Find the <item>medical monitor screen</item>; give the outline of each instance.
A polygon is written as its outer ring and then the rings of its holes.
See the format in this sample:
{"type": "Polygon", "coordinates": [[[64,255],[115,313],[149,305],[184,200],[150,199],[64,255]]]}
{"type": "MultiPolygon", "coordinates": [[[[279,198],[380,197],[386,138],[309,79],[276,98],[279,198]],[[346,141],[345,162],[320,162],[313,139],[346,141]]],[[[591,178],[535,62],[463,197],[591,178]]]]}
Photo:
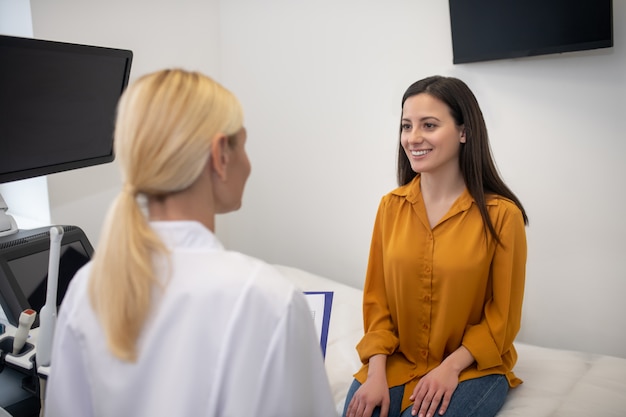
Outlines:
{"type": "MultiPolygon", "coordinates": [[[[48,270],[49,250],[44,250],[8,261],[8,265],[12,273],[16,278],[21,290],[31,308],[39,312],[46,302],[48,270]]],[[[80,241],[74,241],[61,246],[60,253],[57,295],[56,302],[57,307],[59,306],[70,282],[77,270],[90,260],[85,249],[80,241]]]]}
{"type": "MultiPolygon", "coordinates": [[[[50,247],[49,227],[25,231],[21,231],[16,235],[0,238],[0,300],[6,317],[9,323],[16,327],[21,311],[30,308],[39,313],[46,303],[50,247]]],[[[70,283],[77,271],[90,260],[93,254],[93,248],[82,230],[75,226],[64,226],[65,232],[61,243],[60,252],[56,304],[59,307],[70,283]]],[[[38,327],[38,320],[35,321],[34,327],[38,327]]]]}
{"type": "Polygon", "coordinates": [[[0,183],[22,179],[109,162],[114,159],[113,146],[114,117],[118,100],[128,82],[133,52],[126,50],[57,42],[35,39],[0,36],[0,168],[0,183]]]}

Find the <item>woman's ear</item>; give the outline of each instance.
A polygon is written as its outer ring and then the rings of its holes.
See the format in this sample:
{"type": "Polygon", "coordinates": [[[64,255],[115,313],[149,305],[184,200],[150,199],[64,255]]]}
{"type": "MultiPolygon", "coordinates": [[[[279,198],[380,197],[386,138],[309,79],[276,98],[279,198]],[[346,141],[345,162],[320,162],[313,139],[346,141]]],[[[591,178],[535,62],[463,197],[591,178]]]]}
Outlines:
{"type": "Polygon", "coordinates": [[[226,135],[219,133],[213,139],[211,143],[210,157],[210,165],[214,173],[222,180],[226,180],[227,174],[227,166],[229,161],[228,148],[228,139],[226,135]]]}
{"type": "Polygon", "coordinates": [[[460,128],[460,143],[466,143],[466,131],[464,125],[461,125],[460,128]]]}

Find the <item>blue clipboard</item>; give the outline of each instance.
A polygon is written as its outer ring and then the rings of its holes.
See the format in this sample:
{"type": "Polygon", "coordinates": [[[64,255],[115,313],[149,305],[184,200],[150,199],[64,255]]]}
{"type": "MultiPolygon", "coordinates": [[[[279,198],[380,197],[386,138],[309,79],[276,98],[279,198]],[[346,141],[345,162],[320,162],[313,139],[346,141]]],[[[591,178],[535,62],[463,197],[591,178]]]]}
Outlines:
{"type": "MultiPolygon", "coordinates": [[[[334,292],[316,291],[308,291],[303,293],[306,295],[323,295],[323,309],[321,323],[320,336],[320,344],[322,351],[324,359],[325,358],[328,336],[332,306],[333,296],[334,292]]],[[[315,312],[313,313],[317,314],[320,312],[315,312]]]]}

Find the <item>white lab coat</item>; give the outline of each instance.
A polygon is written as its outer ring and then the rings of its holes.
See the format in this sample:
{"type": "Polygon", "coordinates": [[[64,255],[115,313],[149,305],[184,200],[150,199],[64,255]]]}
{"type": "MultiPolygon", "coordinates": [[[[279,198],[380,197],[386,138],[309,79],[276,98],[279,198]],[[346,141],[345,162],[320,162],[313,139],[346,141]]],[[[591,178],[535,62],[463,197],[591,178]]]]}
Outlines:
{"type": "Polygon", "coordinates": [[[134,363],[123,362],[112,356],[106,346],[103,332],[90,305],[88,294],[89,263],[80,271],[72,281],[59,312],[46,395],[45,417],[72,417],[245,416],[249,415],[275,417],[335,416],[336,412],[310,310],[304,295],[275,269],[262,261],[236,252],[226,251],[216,237],[199,223],[191,221],[151,223],[171,250],[173,273],[162,296],[158,297],[138,343],[138,361],[134,363]]]}

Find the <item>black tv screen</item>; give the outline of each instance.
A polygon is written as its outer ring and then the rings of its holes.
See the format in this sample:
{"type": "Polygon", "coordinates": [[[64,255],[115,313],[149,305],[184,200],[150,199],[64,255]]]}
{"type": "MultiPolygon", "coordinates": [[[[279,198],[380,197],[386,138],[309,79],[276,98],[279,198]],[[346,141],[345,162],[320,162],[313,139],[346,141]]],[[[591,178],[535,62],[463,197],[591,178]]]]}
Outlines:
{"type": "Polygon", "coordinates": [[[0,35],[0,183],[22,179],[109,162],[114,159],[113,146],[114,119],[117,102],[129,79],[132,57],[132,52],[128,50],[0,35]]]}
{"type": "Polygon", "coordinates": [[[453,48],[453,63],[455,64],[541,55],[613,47],[612,0],[449,0],[450,17],[453,48]]]}

